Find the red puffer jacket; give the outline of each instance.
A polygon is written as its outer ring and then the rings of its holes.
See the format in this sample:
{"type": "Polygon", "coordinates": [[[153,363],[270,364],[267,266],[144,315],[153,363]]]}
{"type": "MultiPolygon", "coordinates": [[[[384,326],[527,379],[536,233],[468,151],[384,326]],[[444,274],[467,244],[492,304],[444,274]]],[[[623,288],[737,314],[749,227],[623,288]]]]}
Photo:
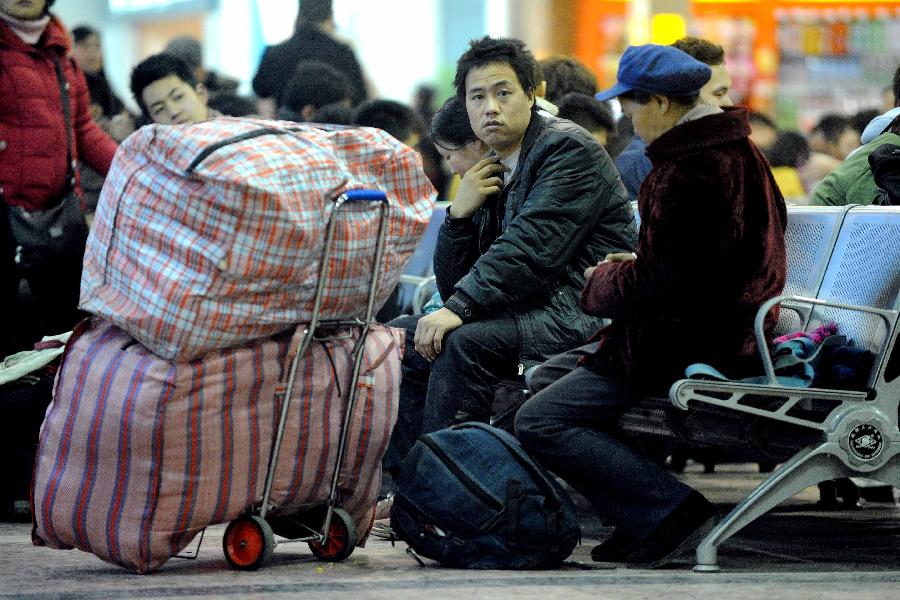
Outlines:
{"type": "Polygon", "coordinates": [[[117,145],[92,121],[89,110],[89,97],[83,73],[73,60],[67,58],[70,47],[68,35],[57,18],[53,17],[39,43],[33,47],[21,40],[4,21],[0,21],[0,188],[6,203],[34,210],[41,209],[62,195],[66,188],[66,165],[67,141],[62,103],[52,55],[60,58],[69,87],[74,137],[73,157],[81,160],[104,176],[109,168],[117,145]]]}

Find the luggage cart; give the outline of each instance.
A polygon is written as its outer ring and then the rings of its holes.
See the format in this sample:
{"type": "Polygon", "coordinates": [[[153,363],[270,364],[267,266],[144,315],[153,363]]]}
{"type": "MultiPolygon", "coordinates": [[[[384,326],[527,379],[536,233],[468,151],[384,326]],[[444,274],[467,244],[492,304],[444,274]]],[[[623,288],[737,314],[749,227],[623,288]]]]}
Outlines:
{"type": "Polygon", "coordinates": [[[357,382],[362,366],[366,336],[373,316],[375,297],[386,232],[387,198],[383,192],[372,190],[349,190],[337,197],[327,228],[324,255],[321,262],[311,321],[306,327],[289,367],[286,380],[276,392],[282,396],[282,405],[276,434],[269,460],[261,503],[228,524],[223,540],[223,550],[229,565],[240,570],[254,570],[266,564],[276,547],[275,533],[291,542],[306,542],[314,555],[321,560],[331,562],[341,561],[350,556],[358,541],[355,523],[349,513],[337,506],[337,488],[357,393],[357,382]],[[346,330],[356,327],[360,333],[352,352],[353,363],[345,416],[340,435],[335,468],[328,496],[324,503],[294,514],[280,515],[279,507],[271,504],[270,500],[282,440],[289,413],[296,372],[312,341],[326,339],[315,335],[321,330],[346,330]],[[360,202],[380,202],[380,218],[373,271],[370,282],[365,319],[322,320],[320,313],[326,274],[325,270],[331,255],[335,228],[341,208],[360,202]]]}

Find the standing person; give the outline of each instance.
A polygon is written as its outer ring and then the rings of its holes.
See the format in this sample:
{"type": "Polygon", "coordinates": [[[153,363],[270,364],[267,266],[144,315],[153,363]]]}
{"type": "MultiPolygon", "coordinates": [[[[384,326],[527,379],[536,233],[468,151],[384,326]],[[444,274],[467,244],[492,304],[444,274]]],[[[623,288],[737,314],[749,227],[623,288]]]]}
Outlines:
{"type": "MultiPolygon", "coordinates": [[[[614,254],[584,272],[587,279],[580,305],[589,314],[613,319],[612,325],[599,331],[598,347],[576,369],[537,393],[523,405],[516,418],[516,433],[526,450],[584,495],[603,519],[617,526],[613,537],[592,550],[593,559],[659,567],[693,546],[715,525],[715,509],[704,497],[622,441],[616,420],[643,394],[662,394],[695,361],[720,365],[729,376],[742,376],[760,368],[752,325],[759,305],[781,292],[786,278],[785,232],[786,208],[764,157],[750,140],[747,110],[700,103],[699,91],[710,78],[710,67],[674,47],[649,45],[628,48],[621,59],[615,86],[599,95],[602,101],[618,96],[624,112],[630,115],[654,165],[639,192],[641,227],[636,255],[614,254]]],[[[765,321],[770,334],[778,316],[774,310],[765,321]]]]}
{"type": "Polygon", "coordinates": [[[75,161],[82,160],[103,176],[107,173],[116,149],[116,143],[98,127],[91,117],[89,96],[83,73],[77,63],[68,57],[71,45],[64,27],[57,17],[48,12],[51,0],[0,0],[0,170],[0,193],[5,211],[0,227],[3,245],[0,249],[0,309],[7,317],[0,343],[2,354],[21,349],[44,335],[61,333],[71,329],[81,316],[77,308],[86,228],[80,211],[61,211],[72,218],[55,222],[48,231],[61,231],[64,248],[54,252],[42,250],[11,229],[14,216],[58,207],[78,208],[81,203],[80,177],[74,167],[75,161]],[[27,302],[32,318],[24,316],[26,306],[20,294],[21,279],[27,281],[30,297],[27,302]]]}
{"type": "Polygon", "coordinates": [[[494,154],[468,171],[480,193],[457,197],[452,203],[435,245],[434,270],[444,307],[424,316],[402,317],[391,323],[407,330],[407,347],[403,362],[399,419],[385,462],[389,472],[396,470],[419,434],[441,429],[461,420],[488,420],[495,384],[548,357],[584,343],[600,321],[585,315],[576,307],[586,268],[608,253],[631,250],[635,234],[634,219],[622,185],[606,152],[587,132],[573,123],[539,113],[535,108],[536,60],[522,41],[487,37],[474,41],[458,61],[454,85],[475,134],[494,154]]]}
{"type": "Polygon", "coordinates": [[[274,98],[277,107],[281,106],[284,87],[295,71],[298,64],[303,61],[314,60],[325,62],[344,74],[351,83],[351,100],[354,106],[367,98],[365,82],[361,68],[351,47],[335,38],[331,0],[300,0],[296,29],[292,37],[280,44],[266,48],[252,83],[255,93],[261,98],[274,98]]]}

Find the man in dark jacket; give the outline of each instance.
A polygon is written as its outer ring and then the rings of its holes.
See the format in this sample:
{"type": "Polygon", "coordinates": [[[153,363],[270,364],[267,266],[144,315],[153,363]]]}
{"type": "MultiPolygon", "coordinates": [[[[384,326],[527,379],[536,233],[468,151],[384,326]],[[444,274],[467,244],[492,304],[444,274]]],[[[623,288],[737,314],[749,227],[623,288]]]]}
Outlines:
{"type": "Polygon", "coordinates": [[[261,98],[274,98],[280,108],[285,86],[291,79],[297,66],[302,62],[311,60],[320,61],[330,65],[345,75],[351,84],[351,101],[354,106],[367,98],[366,88],[362,70],[352,49],[346,44],[335,39],[331,31],[333,27],[332,6],[331,0],[301,0],[296,29],[292,37],[280,44],[266,48],[252,84],[255,93],[261,98]]]}
{"type": "Polygon", "coordinates": [[[474,167],[482,193],[457,195],[440,230],[433,265],[444,307],[423,317],[408,317],[393,323],[408,329],[401,393],[400,418],[385,465],[395,470],[418,434],[442,429],[460,420],[488,420],[494,385],[555,354],[582,344],[600,323],[580,311],[577,305],[585,269],[609,253],[632,249],[636,226],[625,191],[608,155],[589,133],[569,122],[543,115],[534,110],[535,59],[519,40],[483,38],[474,42],[458,61],[455,83],[458,97],[464,102],[473,131],[493,151],[494,161],[483,161],[474,167]]]}
{"type": "MultiPolygon", "coordinates": [[[[787,211],[766,161],[751,140],[746,110],[699,103],[699,90],[710,78],[710,68],[675,47],[648,45],[628,48],[619,64],[618,83],[600,99],[619,96],[623,111],[631,116],[637,133],[645,140],[653,168],[639,191],[641,226],[636,255],[614,255],[588,271],[580,306],[589,314],[613,318],[613,324],[600,331],[598,349],[573,371],[533,396],[517,414],[516,434],[529,452],[582,493],[604,519],[617,526],[613,538],[593,550],[595,560],[626,562],[659,567],[696,544],[715,524],[715,511],[705,498],[621,441],[615,422],[639,394],[664,394],[673,381],[683,377],[685,367],[696,362],[712,363],[734,377],[761,370],[752,328],[756,309],[766,300],[781,293],[786,277],[784,234],[787,211]]],[[[770,334],[777,315],[772,313],[765,323],[770,334]]]]}

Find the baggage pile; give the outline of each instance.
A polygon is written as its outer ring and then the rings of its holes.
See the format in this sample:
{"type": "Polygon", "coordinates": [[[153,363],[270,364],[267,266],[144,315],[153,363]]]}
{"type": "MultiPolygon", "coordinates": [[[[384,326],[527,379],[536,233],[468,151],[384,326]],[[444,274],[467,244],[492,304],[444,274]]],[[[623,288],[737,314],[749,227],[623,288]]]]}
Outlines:
{"type": "Polygon", "coordinates": [[[388,295],[426,225],[435,197],[413,151],[375,129],[325,129],[243,119],[223,119],[196,125],[142,128],[120,147],[101,197],[85,260],[81,305],[97,315],[77,326],[63,356],[52,403],[42,427],[33,483],[34,542],[57,548],[78,548],[138,572],[152,571],[183,550],[206,525],[230,522],[223,544],[227,561],[236,568],[258,568],[271,556],[275,534],[307,542],[315,555],[324,560],[341,560],[366,540],[381,479],[381,460],[396,420],[403,332],[372,323],[371,316],[388,295]]]}

